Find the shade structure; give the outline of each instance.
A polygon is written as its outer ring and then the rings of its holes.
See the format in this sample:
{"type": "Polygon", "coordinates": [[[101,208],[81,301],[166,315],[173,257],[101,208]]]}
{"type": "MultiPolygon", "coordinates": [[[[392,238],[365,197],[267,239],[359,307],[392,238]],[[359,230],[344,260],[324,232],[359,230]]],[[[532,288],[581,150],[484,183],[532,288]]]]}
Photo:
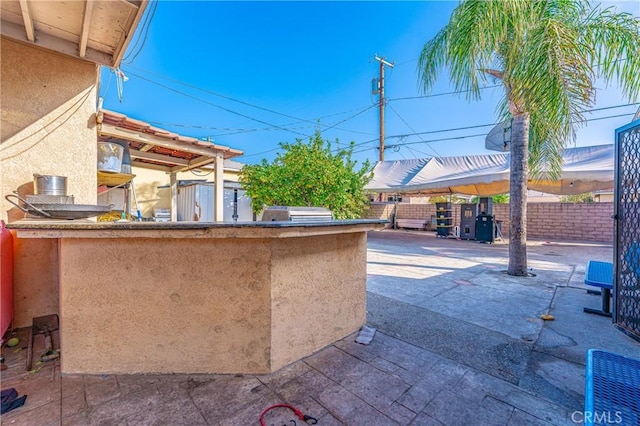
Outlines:
{"type": "MultiPolygon", "coordinates": [[[[409,193],[429,195],[452,194],[487,196],[509,192],[509,184],[510,154],[502,153],[498,154],[440,157],[379,162],[374,168],[372,181],[364,188],[369,191],[379,193],[409,193]]],[[[563,151],[563,170],[558,180],[546,179],[528,181],[528,189],[558,195],[571,195],[613,188],[614,174],[614,144],[583,147],[568,148],[563,151]]]]}

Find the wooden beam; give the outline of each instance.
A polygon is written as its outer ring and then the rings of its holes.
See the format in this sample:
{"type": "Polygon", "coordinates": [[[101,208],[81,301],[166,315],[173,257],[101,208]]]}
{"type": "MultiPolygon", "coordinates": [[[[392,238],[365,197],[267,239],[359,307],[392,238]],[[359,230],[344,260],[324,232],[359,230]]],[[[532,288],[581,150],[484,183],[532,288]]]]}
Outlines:
{"type": "Polygon", "coordinates": [[[91,20],[93,9],[94,2],[91,0],[85,0],[85,7],[80,39],[79,48],[79,55],[81,58],[85,58],[90,28],[91,20]]]}
{"type": "Polygon", "coordinates": [[[215,178],[214,182],[215,186],[214,197],[214,222],[220,222],[224,221],[224,176],[223,163],[224,159],[222,153],[219,153],[215,159],[215,178]]]}
{"type": "Polygon", "coordinates": [[[171,203],[171,221],[173,222],[177,221],[177,202],[178,188],[177,173],[170,173],[170,181],[171,203]]]}
{"type": "Polygon", "coordinates": [[[168,165],[172,167],[176,166],[185,167],[189,166],[189,161],[185,159],[180,158],[176,158],[169,156],[155,153],[147,152],[141,152],[131,149],[130,150],[130,158],[140,159],[163,163],[168,165]]]}
{"type": "Polygon", "coordinates": [[[134,15],[130,23],[128,22],[123,31],[122,35],[114,52],[112,67],[118,67],[127,48],[143,15],[148,4],[148,0],[140,0],[137,4],[129,1],[125,2],[128,6],[135,10],[134,15]]]}
{"type": "Polygon", "coordinates": [[[214,162],[215,158],[207,156],[201,156],[193,159],[188,162],[188,166],[184,167],[180,166],[177,166],[172,169],[172,172],[183,172],[199,168],[206,165],[214,162]]]}
{"type": "MultiPolygon", "coordinates": [[[[24,30],[21,25],[2,20],[0,24],[0,33],[4,36],[31,45],[55,51],[71,57],[78,58],[78,46],[76,43],[43,33],[38,33],[38,41],[28,41],[24,39],[24,30]]],[[[91,48],[87,48],[86,57],[81,59],[113,68],[112,56],[91,48]]]]}
{"type": "Polygon", "coordinates": [[[215,157],[217,151],[213,149],[186,143],[177,142],[171,139],[164,138],[149,134],[145,134],[130,130],[103,123],[99,132],[99,136],[109,136],[145,144],[150,144],[160,146],[169,149],[186,152],[203,156],[215,157]]]}
{"type": "Polygon", "coordinates": [[[23,19],[25,28],[26,35],[28,40],[35,43],[35,31],[34,26],[29,7],[27,0],[21,0],[19,1],[23,19]]]}
{"type": "Polygon", "coordinates": [[[149,150],[155,146],[151,144],[146,144],[141,148],[140,147],[139,151],[144,152],[148,151],[149,150]]]}

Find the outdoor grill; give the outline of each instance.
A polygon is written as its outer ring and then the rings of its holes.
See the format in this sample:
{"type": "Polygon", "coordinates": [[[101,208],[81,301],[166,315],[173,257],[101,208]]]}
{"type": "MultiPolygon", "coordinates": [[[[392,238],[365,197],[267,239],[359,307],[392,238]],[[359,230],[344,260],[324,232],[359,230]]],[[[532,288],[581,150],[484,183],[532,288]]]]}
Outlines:
{"type": "Polygon", "coordinates": [[[328,222],[333,220],[333,215],[331,211],[322,207],[310,207],[288,206],[272,206],[265,209],[262,216],[262,221],[281,221],[304,222],[328,222]]]}

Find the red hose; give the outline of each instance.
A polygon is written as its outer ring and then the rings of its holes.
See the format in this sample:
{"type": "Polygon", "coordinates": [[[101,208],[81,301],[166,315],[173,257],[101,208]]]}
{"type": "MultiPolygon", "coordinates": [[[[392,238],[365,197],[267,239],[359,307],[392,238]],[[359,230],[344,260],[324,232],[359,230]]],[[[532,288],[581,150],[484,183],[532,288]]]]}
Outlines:
{"type": "Polygon", "coordinates": [[[271,410],[277,408],[287,408],[294,412],[294,413],[299,419],[304,421],[309,424],[316,424],[317,420],[310,416],[304,414],[299,410],[293,406],[288,404],[277,404],[271,406],[267,408],[261,413],[260,418],[260,426],[267,426],[264,420],[264,416],[271,410]]]}

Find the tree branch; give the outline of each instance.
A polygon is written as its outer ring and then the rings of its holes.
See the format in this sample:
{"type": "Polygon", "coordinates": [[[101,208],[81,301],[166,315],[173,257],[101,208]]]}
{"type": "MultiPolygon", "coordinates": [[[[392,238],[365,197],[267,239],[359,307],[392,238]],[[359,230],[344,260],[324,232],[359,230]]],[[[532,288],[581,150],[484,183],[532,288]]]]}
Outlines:
{"type": "Polygon", "coordinates": [[[498,79],[503,80],[503,77],[504,73],[500,71],[491,69],[486,69],[482,68],[484,69],[480,69],[480,71],[484,72],[498,79]]]}

